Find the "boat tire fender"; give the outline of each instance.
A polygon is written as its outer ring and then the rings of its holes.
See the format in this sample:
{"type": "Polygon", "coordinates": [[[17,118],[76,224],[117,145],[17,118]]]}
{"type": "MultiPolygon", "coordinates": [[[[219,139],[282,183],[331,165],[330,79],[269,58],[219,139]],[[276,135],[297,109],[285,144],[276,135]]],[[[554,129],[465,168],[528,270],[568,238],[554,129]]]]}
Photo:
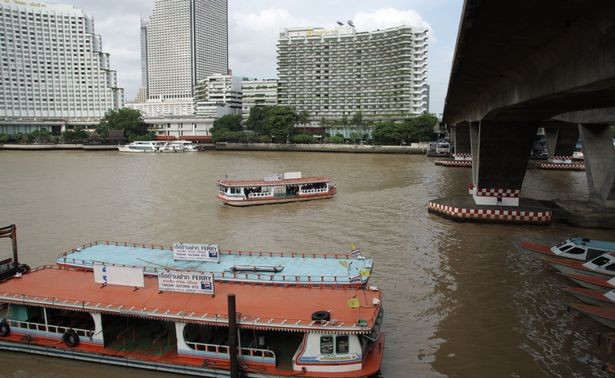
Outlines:
{"type": "Polygon", "coordinates": [[[22,274],[25,274],[30,272],[31,270],[31,268],[26,264],[20,264],[18,268],[18,272],[22,274]]]}
{"type": "Polygon", "coordinates": [[[69,330],[64,333],[63,338],[62,338],[65,344],[70,347],[75,347],[79,345],[80,341],[78,334],[73,330],[69,330]]]}
{"type": "Polygon", "coordinates": [[[313,313],[312,314],[312,320],[315,321],[329,321],[330,319],[330,313],[327,311],[317,311],[313,313]]]}
{"type": "Polygon", "coordinates": [[[9,324],[4,320],[3,320],[1,321],[0,322],[0,337],[4,337],[9,335],[11,331],[10,328],[9,324]]]}

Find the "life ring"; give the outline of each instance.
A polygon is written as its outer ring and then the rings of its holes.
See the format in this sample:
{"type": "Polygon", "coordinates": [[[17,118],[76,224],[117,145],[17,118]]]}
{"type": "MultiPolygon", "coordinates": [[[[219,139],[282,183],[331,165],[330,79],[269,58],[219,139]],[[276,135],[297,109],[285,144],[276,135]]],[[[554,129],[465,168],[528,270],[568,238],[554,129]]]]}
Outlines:
{"type": "Polygon", "coordinates": [[[329,321],[330,319],[330,313],[327,311],[317,311],[313,313],[312,314],[312,320],[315,321],[329,321]]]}
{"type": "Polygon", "coordinates": [[[9,335],[11,331],[10,328],[9,324],[4,320],[3,320],[1,321],[0,322],[0,337],[4,337],[9,335]]]}
{"type": "Polygon", "coordinates": [[[73,330],[69,330],[64,333],[64,334],[62,339],[66,345],[72,348],[78,346],[80,341],[78,334],[73,330]]]}

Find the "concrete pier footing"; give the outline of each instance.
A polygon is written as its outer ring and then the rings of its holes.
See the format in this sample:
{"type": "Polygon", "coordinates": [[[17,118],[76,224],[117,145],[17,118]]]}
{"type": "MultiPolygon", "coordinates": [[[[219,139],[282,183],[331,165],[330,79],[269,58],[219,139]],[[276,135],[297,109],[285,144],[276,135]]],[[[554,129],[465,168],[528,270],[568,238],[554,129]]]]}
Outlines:
{"type": "Polygon", "coordinates": [[[457,221],[462,221],[492,223],[504,223],[527,224],[546,225],[551,223],[552,219],[552,210],[541,202],[533,199],[521,198],[518,207],[479,205],[477,206],[471,196],[459,196],[432,200],[428,204],[428,212],[457,221]]]}

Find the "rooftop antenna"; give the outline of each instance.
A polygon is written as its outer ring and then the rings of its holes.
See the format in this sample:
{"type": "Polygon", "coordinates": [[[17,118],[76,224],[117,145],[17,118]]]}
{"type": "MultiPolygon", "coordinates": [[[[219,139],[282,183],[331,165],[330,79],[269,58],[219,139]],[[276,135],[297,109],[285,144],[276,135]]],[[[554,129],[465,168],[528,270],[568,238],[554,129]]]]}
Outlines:
{"type": "Polygon", "coordinates": [[[354,28],[355,26],[352,20],[348,20],[347,23],[348,25],[354,28]]]}
{"type": "Polygon", "coordinates": [[[341,26],[345,25],[340,21],[337,21],[337,24],[341,26]]]}

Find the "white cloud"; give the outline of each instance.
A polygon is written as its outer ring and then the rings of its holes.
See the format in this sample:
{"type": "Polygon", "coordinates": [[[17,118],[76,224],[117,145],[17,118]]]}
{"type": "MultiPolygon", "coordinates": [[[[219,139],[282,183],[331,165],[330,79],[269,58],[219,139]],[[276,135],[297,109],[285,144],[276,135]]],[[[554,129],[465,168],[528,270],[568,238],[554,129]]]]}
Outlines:
{"type": "Polygon", "coordinates": [[[229,43],[230,67],[236,75],[264,75],[275,78],[276,44],[280,31],[287,27],[306,26],[310,24],[309,20],[294,16],[285,9],[277,8],[269,8],[256,13],[240,13],[230,14],[229,21],[229,43]]]}
{"type": "Polygon", "coordinates": [[[371,31],[375,30],[401,26],[403,25],[417,27],[423,27],[427,29],[432,43],[436,42],[433,35],[431,26],[425,21],[419,13],[413,10],[401,10],[390,8],[384,8],[371,13],[359,12],[352,17],[357,30],[364,31],[371,31]]]}

